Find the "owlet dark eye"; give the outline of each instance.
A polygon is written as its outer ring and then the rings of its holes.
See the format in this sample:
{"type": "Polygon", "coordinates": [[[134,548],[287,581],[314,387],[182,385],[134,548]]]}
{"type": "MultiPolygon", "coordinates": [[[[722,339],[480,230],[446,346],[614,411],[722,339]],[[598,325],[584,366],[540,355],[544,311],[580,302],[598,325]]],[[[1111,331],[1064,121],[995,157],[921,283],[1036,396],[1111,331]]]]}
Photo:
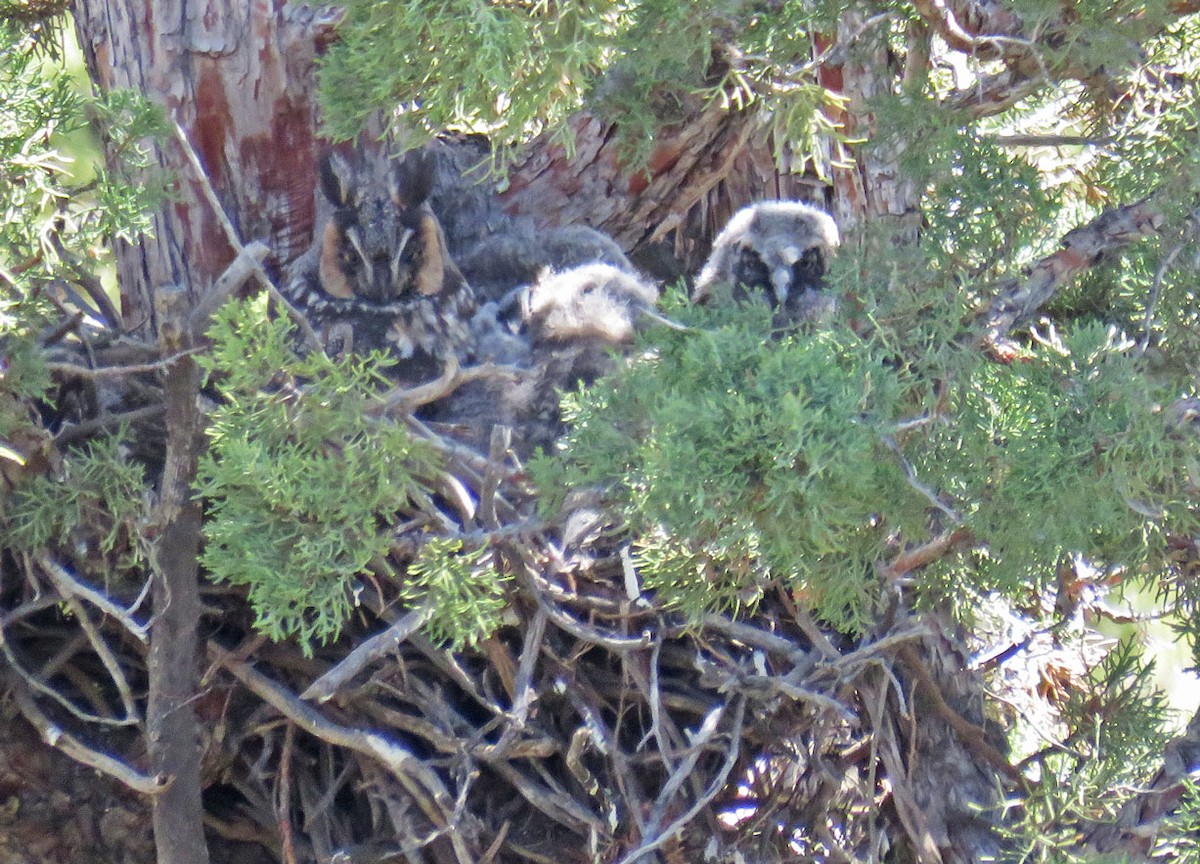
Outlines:
{"type": "Polygon", "coordinates": [[[822,278],[825,273],[824,259],[820,250],[813,248],[806,251],[799,261],[793,267],[795,281],[799,283],[806,283],[811,285],[822,278]]]}
{"type": "Polygon", "coordinates": [[[749,248],[739,250],[733,264],[732,273],[735,292],[740,292],[734,296],[745,296],[740,294],[745,289],[752,289],[770,294],[771,287],[769,270],[758,252],[749,248]]]}

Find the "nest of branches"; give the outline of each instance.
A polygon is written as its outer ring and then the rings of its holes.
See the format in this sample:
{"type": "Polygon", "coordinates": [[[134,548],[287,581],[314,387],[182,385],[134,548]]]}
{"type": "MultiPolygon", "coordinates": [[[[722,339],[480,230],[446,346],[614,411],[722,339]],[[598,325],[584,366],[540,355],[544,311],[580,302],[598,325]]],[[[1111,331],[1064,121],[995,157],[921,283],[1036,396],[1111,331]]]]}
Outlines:
{"type": "MultiPolygon", "coordinates": [[[[391,419],[435,446],[444,458],[445,488],[428,499],[430,511],[385,527],[393,546],[357,583],[357,613],[336,641],[312,652],[259,635],[243,590],[201,582],[198,691],[188,695],[203,737],[200,773],[212,859],[299,862],[433,860],[440,864],[764,860],[880,860],[891,847],[908,846],[921,860],[973,860],[996,849],[999,791],[1022,783],[984,719],[981,683],[937,621],[909,616],[898,593],[871,633],[853,640],[821,627],[784,589],[769,590],[751,617],[685,621],[642,591],[624,532],[582,493],[551,519],[536,515],[529,481],[505,454],[503,429],[493,433],[490,453],[476,452],[413,416],[413,411],[483,372],[450,368],[439,382],[393,394],[391,419]],[[472,537],[510,579],[502,627],[471,650],[450,652],[422,633],[431,609],[402,599],[408,567],[421,546],[437,536],[472,537]]],[[[158,488],[154,515],[132,536],[105,545],[105,502],[95,502],[87,530],[37,552],[7,553],[0,593],[0,642],[11,703],[47,742],[136,792],[155,796],[169,780],[147,770],[147,707],[156,686],[149,671],[152,634],[162,621],[150,602],[159,556],[114,578],[123,546],[159,542],[172,453],[148,448],[158,488]]],[[[66,346],[65,333],[82,333],[77,320],[54,334],[62,393],[85,393],[68,418],[43,407],[29,427],[43,437],[23,472],[53,472],[60,453],[123,421],[134,424],[133,441],[164,441],[163,412],[170,414],[171,372],[191,356],[186,346],[88,338],[86,351],[66,346]]],[[[116,856],[137,847],[131,831],[116,834],[111,851],[97,828],[91,849],[116,856]]]]}
{"type": "MultiPolygon", "coordinates": [[[[109,325],[97,330],[66,304],[38,341],[55,384],[46,403],[11,405],[2,470],[8,499],[42,476],[70,487],[72,455],[116,429],[149,482],[103,499],[81,495],[71,530],[44,530],[37,542],[8,542],[0,575],[0,675],[11,698],[0,704],[13,742],[33,730],[86,771],[30,765],[31,752],[0,754],[0,786],[28,813],[95,798],[92,768],[115,784],[104,804],[77,808],[67,832],[47,822],[22,858],[0,842],[0,860],[67,861],[84,851],[118,861],[150,855],[149,827],[138,804],[186,781],[154,755],[171,717],[192,714],[202,744],[194,765],[212,860],[302,862],[434,861],[438,864],[828,860],[972,861],[995,856],[1004,844],[1005,795],[1030,789],[1026,773],[1009,763],[1000,727],[985,715],[985,692],[948,618],[909,612],[904,578],[963,539],[952,531],[896,553],[878,577],[892,588],[871,626],[852,638],[821,623],[783,586],[767,586],[751,614],[684,619],[643,586],[630,548],[634,538],[591,490],[572,490],[556,514],[546,515],[501,426],[481,440],[428,421],[425,411],[462,387],[515,373],[511,368],[448,366],[437,380],[372,396],[373,422],[400,427],[438,457],[429,488],[377,527],[386,549],[348,583],[355,613],[331,642],[270,641],[246,588],[209,581],[196,567],[203,515],[191,491],[205,420],[197,406],[220,402],[220,392],[201,391],[195,361],[214,310],[249,278],[256,278],[316,352],[321,341],[263,271],[266,246],[235,244],[239,256],[197,305],[180,292],[162,291],[157,342],[124,336],[98,285],[84,284],[109,325]],[[445,539],[466,543],[507,579],[500,625],[473,646],[451,651],[429,635],[434,600],[412,599],[413,568],[424,548],[445,539]]],[[[1037,280],[996,305],[988,324],[993,345],[1042,298],[1037,280]]],[[[298,378],[287,385],[300,397],[308,384],[298,378]]]]}
{"type": "MultiPolygon", "coordinates": [[[[547,516],[502,427],[493,429],[486,452],[423,414],[458,389],[514,370],[449,365],[438,380],[373,396],[374,422],[399,426],[439,458],[429,489],[377,527],[386,548],[349,584],[355,612],[332,642],[269,641],[246,588],[209,581],[196,567],[203,515],[191,492],[205,419],[197,408],[221,397],[200,389],[195,360],[213,312],[246,280],[255,277],[318,352],[319,338],[263,271],[266,246],[235,244],[239,256],[198,305],[177,292],[163,292],[157,342],[124,336],[98,285],[84,284],[109,326],[96,329],[54,296],[60,316],[37,340],[54,383],[47,401],[3,405],[11,421],[1,464],[7,504],[37,477],[72,486],[71,456],[116,430],[149,481],[107,499],[83,496],[73,502],[81,516],[70,530],[45,529],[37,543],[7,541],[0,573],[0,719],[10,743],[29,739],[30,729],[67,757],[50,772],[48,752],[13,746],[0,754],[0,798],[16,802],[0,818],[36,835],[19,853],[0,830],[0,861],[60,861],[87,853],[110,860],[150,860],[152,845],[143,804],[186,778],[165,771],[155,754],[166,717],[193,714],[201,743],[195,766],[212,860],[302,862],[574,862],[852,860],[972,861],[996,855],[1004,844],[1005,795],[1029,791],[1028,771],[1010,764],[1000,727],[985,715],[985,691],[948,617],[913,614],[906,605],[904,578],[963,539],[949,531],[919,547],[899,549],[878,575],[891,588],[872,625],[853,638],[814,619],[802,597],[769,585],[751,614],[686,619],[642,587],[627,531],[590,490],[573,490],[558,513],[547,516]],[[500,625],[474,646],[452,651],[431,638],[426,626],[437,610],[408,590],[422,549],[443,539],[468,543],[507,579],[500,625]],[[94,770],[114,785],[98,799],[94,770]],[[32,823],[23,813],[72,813],[32,823]]],[[[988,341],[993,345],[1057,283],[1056,257],[993,306],[988,341]]],[[[1123,848],[1147,817],[1135,809],[1100,847],[1123,848]]],[[[1182,768],[1158,784],[1177,788],[1182,768]]],[[[1181,424],[1195,413],[1179,405],[1181,424]]],[[[1190,729],[1178,750],[1200,734],[1190,729]]]]}

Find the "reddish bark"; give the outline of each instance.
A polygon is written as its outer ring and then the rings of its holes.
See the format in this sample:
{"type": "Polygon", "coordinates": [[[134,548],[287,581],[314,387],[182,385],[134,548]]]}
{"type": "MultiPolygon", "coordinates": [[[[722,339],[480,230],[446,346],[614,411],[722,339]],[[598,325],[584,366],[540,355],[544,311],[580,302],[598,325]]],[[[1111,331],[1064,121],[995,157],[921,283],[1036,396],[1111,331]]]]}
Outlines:
{"type": "Polygon", "coordinates": [[[575,119],[576,150],[570,157],[561,146],[533,144],[511,174],[505,205],[515,215],[529,216],[542,225],[586,224],[609,234],[634,257],[660,243],[669,243],[672,251],[690,270],[699,266],[717,232],[741,206],[765,198],[796,198],[811,201],[820,197],[812,177],[776,163],[774,145],[759,115],[729,110],[714,104],[681,124],[662,131],[644,169],[634,169],[622,158],[620,138],[611,126],[586,113],[575,119]]]}
{"type": "Polygon", "coordinates": [[[1013,328],[1030,321],[1041,307],[1074,277],[1107,257],[1111,257],[1134,242],[1154,234],[1162,227],[1164,218],[1151,197],[1125,206],[1105,211],[1089,223],[1071,230],[1062,239],[1062,248],[1038,262],[1023,280],[1014,279],[1002,285],[994,298],[979,316],[985,332],[984,344],[993,347],[1004,341],[1013,328]]]}
{"type": "Polygon", "coordinates": [[[869,108],[871,101],[891,89],[898,76],[890,63],[884,42],[861,14],[847,14],[839,24],[836,43],[848,48],[846,59],[839,63],[826,64],[820,71],[822,84],[843,96],[845,109],[833,112],[831,118],[843,131],[843,140],[869,142],[841,155],[836,161],[845,167],[833,173],[834,196],[834,215],[843,231],[848,232],[865,223],[883,219],[899,220],[898,233],[915,236],[919,190],[900,176],[898,161],[902,151],[900,142],[887,146],[875,140],[875,122],[869,108]]]}
{"type": "MultiPolygon", "coordinates": [[[[317,151],[314,61],[336,20],[333,12],[263,0],[246,5],[214,0],[199,8],[179,0],[79,0],[74,5],[75,22],[89,73],[102,92],[129,87],[161,103],[169,118],[180,125],[197,152],[227,214],[244,242],[263,240],[274,250],[277,265],[286,263],[307,249],[314,218],[314,178],[317,151]]],[[[156,147],[157,161],[177,180],[176,197],[154,214],[152,234],[118,246],[118,269],[127,326],[154,333],[153,289],[165,284],[183,284],[194,301],[235,256],[217,217],[204,202],[199,185],[176,142],[167,139],[156,147]]]]}

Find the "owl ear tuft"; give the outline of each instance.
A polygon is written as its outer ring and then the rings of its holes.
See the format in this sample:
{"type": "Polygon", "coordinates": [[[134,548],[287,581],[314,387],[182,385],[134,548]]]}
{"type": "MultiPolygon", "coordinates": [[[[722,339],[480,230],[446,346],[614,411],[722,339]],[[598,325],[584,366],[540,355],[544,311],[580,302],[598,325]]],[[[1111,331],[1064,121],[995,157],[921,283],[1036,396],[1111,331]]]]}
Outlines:
{"type": "Polygon", "coordinates": [[[337,152],[331,152],[322,156],[318,164],[318,175],[321,189],[328,202],[340,208],[352,208],[357,206],[359,196],[356,172],[348,160],[337,152]]]}
{"type": "Polygon", "coordinates": [[[412,150],[389,172],[389,193],[394,204],[401,210],[410,210],[418,207],[426,201],[432,190],[436,172],[436,158],[430,149],[412,150]]]}

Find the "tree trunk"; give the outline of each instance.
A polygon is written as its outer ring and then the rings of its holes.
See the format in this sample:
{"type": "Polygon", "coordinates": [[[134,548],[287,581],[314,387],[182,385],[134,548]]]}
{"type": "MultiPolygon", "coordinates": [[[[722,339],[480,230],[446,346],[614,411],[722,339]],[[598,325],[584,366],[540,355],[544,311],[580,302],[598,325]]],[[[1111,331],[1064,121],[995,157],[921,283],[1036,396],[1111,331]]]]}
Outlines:
{"type": "MultiPolygon", "coordinates": [[[[178,352],[181,322],[233,259],[240,244],[264,240],[274,254],[268,265],[278,270],[309,247],[315,215],[314,180],[318,152],[313,61],[331,30],[333,14],[260,1],[248,5],[219,0],[201,7],[175,0],[79,0],[73,10],[90,75],[102,92],[130,87],[160,104],[177,133],[153,144],[156,164],[173,183],[174,196],[153,214],[153,230],[133,243],[118,243],[117,261],[124,327],[149,340],[175,333],[174,348],[162,341],[167,354],[178,352]],[[168,295],[174,323],[164,320],[168,295]]],[[[147,749],[154,771],[172,782],[152,803],[158,861],[167,864],[207,864],[200,776],[200,733],[194,710],[197,694],[196,627],[200,619],[198,556],[201,513],[190,489],[201,444],[196,403],[199,373],[191,356],[171,363],[166,374],[168,448],[158,511],[158,538],[154,580],[154,615],[148,664],[147,749]]]]}
{"type": "Polygon", "coordinates": [[[697,270],[707,256],[714,237],[738,209],[754,201],[769,198],[793,198],[825,206],[824,190],[811,173],[776,158],[774,142],[761,114],[731,110],[714,104],[672,127],[662,130],[644,169],[633,168],[622,157],[620,140],[613,127],[586,113],[574,118],[575,150],[570,156],[561,145],[535,141],[512,171],[504,201],[511,214],[531,217],[541,226],[585,224],[610,234],[640,265],[662,279],[697,270]],[[674,259],[674,271],[662,261],[674,259]]]}
{"type": "MultiPolygon", "coordinates": [[[[154,773],[171,779],[166,789],[151,801],[158,864],[208,864],[209,858],[203,830],[203,807],[200,775],[201,735],[194,704],[198,691],[198,626],[202,615],[198,562],[202,509],[192,490],[202,438],[202,418],[198,406],[200,372],[194,356],[179,356],[164,372],[167,440],[166,459],[156,511],[158,535],[153,568],[153,624],[150,635],[146,721],[149,756],[154,773]]],[[[160,342],[166,357],[191,347],[184,334],[185,293],[180,289],[158,291],[160,321],[164,324],[160,342]]]]}
{"type": "MultiPolygon", "coordinates": [[[[159,102],[192,145],[240,242],[264,241],[274,253],[268,264],[277,273],[309,247],[316,216],[316,162],[322,148],[315,97],[314,61],[332,38],[338,12],[260,1],[246,8],[229,0],[212,0],[201,12],[180,0],[76,0],[74,15],[89,72],[102,91],[131,87],[159,102]]],[[[652,273],[666,279],[700,266],[716,233],[742,205],[764,198],[796,198],[825,204],[823,188],[805,168],[775,158],[775,143],[760,115],[712,105],[661,134],[644,171],[626,163],[612,127],[585,113],[573,122],[577,139],[574,155],[545,139],[529,146],[513,172],[504,204],[513,215],[532,217],[540,225],[588,224],[609,234],[652,273]]],[[[125,326],[150,335],[156,332],[152,296],[156,285],[183,284],[194,301],[235,257],[222,216],[214,212],[178,140],[158,143],[156,160],[177,181],[176,198],[154,214],[152,234],[117,248],[125,326]]]]}
{"type": "MultiPolygon", "coordinates": [[[[310,247],[316,215],[316,162],[321,150],[313,62],[331,35],[336,16],[276,2],[256,2],[246,8],[225,0],[212,0],[200,9],[179,0],[76,0],[75,19],[91,75],[103,91],[130,86],[162,104],[183,135],[157,144],[155,156],[177,183],[177,197],[155,213],[153,235],[118,248],[124,323],[149,335],[159,331],[154,297],[165,285],[180,284],[194,305],[233,259],[237,244],[260,240],[270,246],[277,271],[310,247]],[[199,159],[203,176],[189,162],[189,145],[199,159]],[[209,203],[209,184],[222,212],[209,203]]],[[[824,187],[776,158],[768,123],[760,113],[699,106],[685,122],[661,132],[644,171],[625,162],[612,128],[586,113],[575,119],[576,147],[572,154],[546,141],[534,142],[512,172],[504,206],[542,226],[586,224],[607,232],[646,269],[667,278],[698,267],[717,232],[740,206],[764,198],[798,198],[826,204],[824,187]],[[654,261],[675,260],[675,271],[654,261]]],[[[912,804],[896,817],[922,860],[969,860],[970,850],[955,856],[952,842],[975,807],[988,804],[989,785],[961,806],[934,807],[931,758],[909,767],[905,754],[940,751],[970,770],[970,780],[992,780],[991,765],[976,766],[971,754],[947,747],[954,737],[938,728],[912,739],[905,730],[889,731],[896,750],[888,772],[909,794],[898,799],[912,804]]],[[[902,231],[916,217],[915,194],[898,176],[894,151],[861,154],[855,168],[835,174],[835,209],[845,227],[882,217],[897,217],[902,231]]],[[[867,137],[871,124],[865,100],[892,79],[880,46],[833,69],[850,101],[842,121],[849,137],[867,137]]],[[[198,786],[192,786],[179,810],[159,807],[155,825],[177,839],[198,830],[198,786]],[[186,824],[165,827],[176,816],[186,824]]],[[[169,569],[185,579],[195,551],[190,547],[169,569]]],[[[181,513],[177,530],[194,539],[193,512],[181,513]]],[[[931,646],[913,662],[920,669],[938,654],[931,646]]],[[[174,751],[186,756],[186,725],[174,751]]],[[[864,24],[848,20],[840,41],[864,24]]],[[[155,756],[155,769],[171,771],[171,765],[155,756]]],[[[992,840],[984,825],[976,847],[992,840]]],[[[187,759],[173,764],[192,771],[187,759]]]]}
{"type": "Polygon", "coordinates": [[[160,285],[182,284],[193,304],[235,256],[223,221],[226,217],[241,241],[263,240],[274,250],[274,267],[284,265],[308,248],[314,219],[314,179],[317,154],[314,60],[332,32],[334,13],[275,2],[242,3],[217,0],[198,6],[177,0],[76,0],[73,13],[90,76],[103,93],[127,87],[158,101],[195,150],[225,214],[217,214],[205,198],[203,182],[190,167],[179,140],[157,141],[153,155],[175,183],[175,197],[154,214],[152,232],[133,243],[119,242],[117,260],[125,326],[152,338],[157,331],[152,294],[160,285]]]}
{"type": "MultiPolygon", "coordinates": [[[[875,141],[875,121],[869,109],[870,100],[891,89],[898,75],[890,62],[879,23],[868,22],[862,13],[847,13],[839,23],[836,44],[850,46],[842,62],[825,64],[817,71],[822,84],[845,98],[844,107],[832,112],[831,121],[843,130],[844,140],[835,145],[844,150],[834,161],[842,167],[832,172],[834,208],[833,213],[844,233],[848,233],[867,224],[887,225],[899,242],[912,242],[919,224],[919,190],[901,175],[898,162],[905,145],[901,140],[885,146],[879,143],[851,148],[845,141],[875,141]]],[[[909,65],[922,67],[927,57],[918,44],[909,53],[909,65]]],[[[919,44],[922,34],[915,33],[912,41],[919,44]]]]}

